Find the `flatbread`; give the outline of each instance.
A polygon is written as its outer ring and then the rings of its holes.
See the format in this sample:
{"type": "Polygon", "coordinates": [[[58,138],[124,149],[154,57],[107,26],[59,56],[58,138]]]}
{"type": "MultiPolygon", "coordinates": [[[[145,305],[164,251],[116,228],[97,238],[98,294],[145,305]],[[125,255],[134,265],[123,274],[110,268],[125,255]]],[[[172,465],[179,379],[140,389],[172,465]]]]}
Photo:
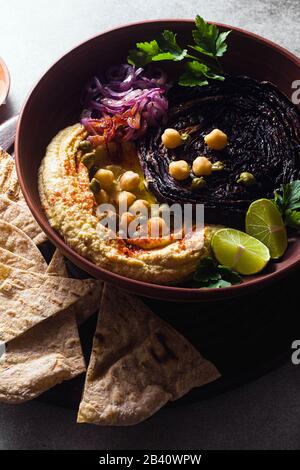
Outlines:
{"type": "MultiPolygon", "coordinates": [[[[95,288],[90,290],[87,295],[78,300],[74,306],[73,305],[73,310],[77,320],[77,324],[81,325],[89,319],[99,308],[102,296],[103,282],[95,280],[95,288]]],[[[59,250],[56,250],[50,263],[47,273],[53,275],[59,275],[64,277],[68,277],[68,274],[63,256],[59,250]]]]}
{"type": "Polygon", "coordinates": [[[14,159],[8,153],[4,151],[0,148],[0,193],[6,196],[10,199],[15,202],[25,202],[18,180],[16,172],[15,163],[14,159]]]}
{"type": "Polygon", "coordinates": [[[43,243],[48,239],[33,217],[24,199],[17,177],[14,159],[0,148],[0,218],[8,222],[13,224],[22,230],[38,245],[43,243]]]}
{"type": "Polygon", "coordinates": [[[27,271],[40,273],[44,271],[43,267],[40,266],[40,264],[37,264],[33,261],[15,254],[14,253],[0,247],[0,262],[6,265],[27,271]]]}
{"type": "Polygon", "coordinates": [[[93,289],[84,297],[80,299],[74,306],[74,311],[76,316],[77,322],[79,326],[86,322],[89,318],[99,310],[100,302],[101,304],[102,295],[104,284],[102,281],[95,281],[96,285],[94,289],[93,289]]]}
{"type": "Polygon", "coordinates": [[[57,249],[56,249],[51,260],[47,269],[47,274],[50,275],[58,276],[68,278],[68,274],[65,262],[64,257],[61,252],[57,249]]]}
{"type": "MultiPolygon", "coordinates": [[[[37,272],[46,273],[47,265],[42,255],[39,250],[31,239],[22,231],[19,228],[0,219],[0,248],[31,261],[36,267],[35,271],[37,272]]],[[[0,256],[0,260],[4,265],[5,263],[0,256]]]]}
{"type": "Polygon", "coordinates": [[[8,342],[24,333],[37,324],[48,318],[64,311],[77,302],[80,298],[85,296],[98,285],[92,280],[77,280],[33,273],[17,269],[0,263],[0,303],[1,307],[0,318],[0,342],[8,342]]]}
{"type": "MultiPolygon", "coordinates": [[[[70,309],[69,313],[55,316],[46,320],[7,344],[5,353],[0,359],[0,402],[15,404],[34,399],[42,393],[63,381],[71,379],[85,371],[85,366],[74,313],[70,309]]],[[[64,276],[65,272],[62,262],[63,258],[58,249],[54,255],[46,273],[64,276]]]]}
{"type": "Polygon", "coordinates": [[[198,387],[215,380],[221,376],[213,364],[202,357],[198,351],[179,333],[155,315],[141,302],[136,298],[128,295],[118,289],[105,286],[103,294],[101,308],[83,396],[78,415],[78,422],[117,426],[134,425],[148,418],[169,401],[173,401],[181,397],[194,387],[198,387]]]}
{"type": "Polygon", "coordinates": [[[25,203],[18,203],[14,202],[4,195],[0,195],[0,219],[1,219],[16,226],[28,235],[33,241],[37,245],[44,243],[47,239],[46,235],[41,229],[33,217],[29,209],[25,203]]]}
{"type": "Polygon", "coordinates": [[[85,365],[82,353],[74,314],[70,312],[49,319],[33,328],[23,335],[7,344],[5,353],[0,359],[0,402],[16,404],[33,399],[50,388],[63,381],[71,379],[85,371],[85,365]]]}

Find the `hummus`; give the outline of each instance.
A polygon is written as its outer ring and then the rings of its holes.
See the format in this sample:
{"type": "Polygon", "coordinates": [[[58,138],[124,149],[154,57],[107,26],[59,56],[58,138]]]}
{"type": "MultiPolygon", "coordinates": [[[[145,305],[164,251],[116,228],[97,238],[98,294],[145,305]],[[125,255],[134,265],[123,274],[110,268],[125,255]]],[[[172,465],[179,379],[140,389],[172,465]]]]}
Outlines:
{"type": "Polygon", "coordinates": [[[150,249],[134,246],[127,240],[121,238],[111,239],[99,236],[99,219],[97,215],[97,206],[94,195],[90,188],[89,172],[85,165],[80,161],[81,153],[79,149],[79,143],[85,139],[87,134],[82,125],[77,124],[61,131],[52,141],[48,147],[39,171],[39,190],[42,203],[50,223],[62,236],[67,244],[78,253],[103,268],[124,276],[152,283],[173,283],[185,280],[194,272],[201,258],[207,255],[209,251],[210,240],[214,227],[210,226],[194,231],[180,240],[172,240],[167,244],[150,249]]]}

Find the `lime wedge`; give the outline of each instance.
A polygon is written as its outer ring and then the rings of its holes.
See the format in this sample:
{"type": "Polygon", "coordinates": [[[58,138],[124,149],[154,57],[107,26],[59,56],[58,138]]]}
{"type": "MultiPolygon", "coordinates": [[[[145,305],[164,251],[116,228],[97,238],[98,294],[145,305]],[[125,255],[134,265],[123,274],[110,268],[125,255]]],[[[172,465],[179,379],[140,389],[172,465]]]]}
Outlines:
{"type": "Polygon", "coordinates": [[[216,232],[212,239],[211,245],[214,253],[219,263],[232,269],[241,274],[248,275],[254,274],[260,272],[267,264],[270,259],[270,254],[268,248],[258,240],[243,232],[234,229],[224,228],[216,232]]]}
{"type": "Polygon", "coordinates": [[[269,248],[271,258],[276,259],[280,258],[283,255],[287,248],[288,243],[287,234],[280,212],[271,200],[265,199],[261,199],[252,203],[249,208],[246,217],[246,232],[250,235],[259,240],[269,248]]]}

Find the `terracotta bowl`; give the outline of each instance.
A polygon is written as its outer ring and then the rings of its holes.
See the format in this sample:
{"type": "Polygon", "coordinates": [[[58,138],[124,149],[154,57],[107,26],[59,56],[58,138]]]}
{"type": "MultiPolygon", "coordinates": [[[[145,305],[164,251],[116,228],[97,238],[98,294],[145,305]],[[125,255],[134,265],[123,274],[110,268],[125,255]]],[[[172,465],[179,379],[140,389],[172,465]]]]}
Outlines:
{"type": "MultiPolygon", "coordinates": [[[[96,277],[138,294],[156,298],[180,301],[216,300],[241,295],[251,290],[263,287],[267,284],[286,275],[300,263],[300,239],[292,240],[284,257],[280,262],[270,264],[265,272],[259,275],[246,278],[241,285],[220,289],[193,289],[150,284],[125,278],[102,269],[80,256],[66,245],[60,236],[51,228],[41,207],[37,183],[37,172],[47,145],[59,130],[77,121],[80,113],[80,94],[87,80],[99,70],[103,70],[115,63],[125,62],[128,50],[138,41],[151,39],[162,29],[172,29],[177,31],[183,43],[188,43],[192,27],[192,20],[160,20],[132,24],[108,31],[85,42],[68,53],[55,63],[40,80],[28,98],[21,114],[16,141],[16,158],[18,174],[26,200],[34,216],[51,241],[72,261],[81,268],[96,277]]],[[[279,46],[256,35],[228,25],[218,25],[222,28],[232,29],[229,51],[224,60],[225,71],[235,74],[245,74],[257,79],[273,81],[290,99],[293,92],[292,83],[300,78],[300,62],[298,58],[279,46]]]]}
{"type": "Polygon", "coordinates": [[[10,86],[10,77],[9,72],[6,65],[4,61],[0,58],[0,106],[4,103],[8,95],[10,86]]]}

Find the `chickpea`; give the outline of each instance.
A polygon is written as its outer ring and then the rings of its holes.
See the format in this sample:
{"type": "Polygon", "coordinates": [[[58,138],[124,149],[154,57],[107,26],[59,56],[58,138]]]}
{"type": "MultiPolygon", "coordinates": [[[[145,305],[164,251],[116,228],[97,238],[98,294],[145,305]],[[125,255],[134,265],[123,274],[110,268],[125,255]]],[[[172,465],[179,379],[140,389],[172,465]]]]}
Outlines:
{"type": "Polygon", "coordinates": [[[132,205],[136,199],[136,196],[133,194],[127,191],[122,191],[117,195],[116,200],[120,207],[122,204],[122,208],[119,209],[126,209],[132,205]]]}
{"type": "Polygon", "coordinates": [[[190,167],[188,163],[184,160],[179,160],[181,161],[175,161],[170,163],[169,168],[169,174],[175,179],[179,181],[182,181],[188,178],[190,174],[190,167]]]}
{"type": "Polygon", "coordinates": [[[125,231],[126,233],[131,222],[133,222],[135,219],[134,215],[129,212],[124,212],[121,217],[120,222],[120,228],[125,231]]]}
{"type": "Polygon", "coordinates": [[[99,204],[105,204],[109,202],[109,196],[107,192],[103,189],[101,189],[98,194],[95,195],[96,202],[99,204]]]}
{"type": "Polygon", "coordinates": [[[194,160],[192,170],[193,168],[193,173],[197,176],[209,176],[212,172],[212,164],[207,158],[203,156],[199,156],[194,160]]]}
{"type": "Polygon", "coordinates": [[[163,134],[162,137],[162,142],[166,148],[171,149],[173,149],[179,146],[183,143],[183,140],[180,134],[177,130],[173,129],[166,129],[163,134]]]}
{"type": "Polygon", "coordinates": [[[148,220],[148,234],[151,238],[155,238],[164,236],[168,234],[169,230],[169,229],[165,221],[160,217],[153,217],[148,220]]]}
{"type": "Polygon", "coordinates": [[[112,171],[114,174],[115,178],[117,178],[121,175],[123,170],[121,166],[117,165],[108,165],[107,164],[106,169],[112,171]]]}
{"type": "Polygon", "coordinates": [[[145,214],[146,216],[149,212],[150,208],[150,204],[145,200],[139,199],[140,200],[136,200],[129,208],[129,212],[136,215],[145,214]]]}
{"type": "Polygon", "coordinates": [[[122,190],[127,191],[131,191],[131,192],[136,190],[139,188],[140,180],[140,176],[136,173],[132,171],[126,171],[122,176],[120,180],[120,185],[122,190]]]}
{"type": "Polygon", "coordinates": [[[110,191],[113,186],[114,180],[114,174],[111,170],[103,169],[99,169],[94,176],[100,184],[101,188],[107,191],[110,191]]]}
{"type": "Polygon", "coordinates": [[[215,150],[221,150],[225,148],[227,146],[228,142],[228,138],[226,134],[225,133],[218,129],[214,129],[211,133],[207,134],[204,138],[205,143],[212,149],[215,150]]]}

